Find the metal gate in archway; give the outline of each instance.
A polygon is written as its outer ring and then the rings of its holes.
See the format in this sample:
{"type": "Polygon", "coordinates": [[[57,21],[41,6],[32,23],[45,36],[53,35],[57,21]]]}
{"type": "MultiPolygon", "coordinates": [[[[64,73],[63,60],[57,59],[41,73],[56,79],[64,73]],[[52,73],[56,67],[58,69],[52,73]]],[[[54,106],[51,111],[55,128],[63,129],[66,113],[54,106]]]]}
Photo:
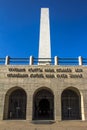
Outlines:
{"type": "Polygon", "coordinates": [[[81,107],[80,103],[81,105],[80,101],[80,97],[77,93],[72,90],[68,89],[64,90],[66,91],[63,91],[61,99],[62,107],[62,119],[65,120],[80,120],[81,118],[81,107]]]}
{"type": "Polygon", "coordinates": [[[26,117],[26,97],[27,99],[26,94],[24,91],[25,90],[19,89],[18,89],[14,91],[10,94],[9,98],[9,102],[8,115],[8,119],[25,119],[26,117]]]}

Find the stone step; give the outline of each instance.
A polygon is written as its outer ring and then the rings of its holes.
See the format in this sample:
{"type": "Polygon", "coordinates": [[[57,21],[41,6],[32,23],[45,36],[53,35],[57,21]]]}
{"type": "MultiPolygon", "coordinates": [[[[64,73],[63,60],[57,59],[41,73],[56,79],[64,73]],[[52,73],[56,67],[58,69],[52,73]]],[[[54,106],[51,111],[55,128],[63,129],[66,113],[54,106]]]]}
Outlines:
{"type": "Polygon", "coordinates": [[[16,121],[12,120],[14,121],[0,121],[0,130],[87,130],[87,121],[62,121],[53,123],[49,124],[51,123],[47,124],[48,123],[44,124],[41,122],[39,123],[38,121],[38,124],[32,123],[34,122],[24,121],[19,121],[21,120],[16,121]]]}

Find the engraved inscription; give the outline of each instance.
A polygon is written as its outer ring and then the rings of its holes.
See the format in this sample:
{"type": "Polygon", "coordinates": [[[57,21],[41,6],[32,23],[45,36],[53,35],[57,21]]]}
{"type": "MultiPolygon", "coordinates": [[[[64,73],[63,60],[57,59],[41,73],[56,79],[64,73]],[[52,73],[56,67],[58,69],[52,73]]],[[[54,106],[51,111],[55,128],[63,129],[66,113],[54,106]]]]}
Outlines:
{"type": "Polygon", "coordinates": [[[72,69],[70,68],[65,68],[67,67],[63,68],[59,68],[61,67],[55,68],[49,68],[49,67],[44,69],[44,68],[37,67],[35,68],[28,68],[28,72],[26,68],[22,68],[12,67],[13,68],[8,68],[9,74],[8,72],[7,77],[20,78],[28,78],[26,77],[33,78],[61,78],[59,79],[64,78],[64,79],[71,78],[83,78],[83,73],[82,75],[83,69],[79,68],[72,69]],[[27,74],[24,73],[27,72],[27,74]]]}
{"type": "Polygon", "coordinates": [[[25,72],[27,70],[24,68],[9,68],[9,71],[12,72],[25,72]]]}
{"type": "Polygon", "coordinates": [[[70,74],[70,78],[83,78],[83,75],[81,74],[70,74]]]}
{"type": "Polygon", "coordinates": [[[27,78],[28,76],[28,74],[18,74],[20,73],[16,74],[14,74],[10,73],[12,74],[7,74],[7,77],[11,77],[16,78],[14,77],[19,78],[27,78]]]}
{"type": "Polygon", "coordinates": [[[39,68],[29,68],[28,71],[31,72],[43,72],[43,69],[39,68]]]}
{"type": "Polygon", "coordinates": [[[68,68],[64,69],[58,68],[60,69],[56,69],[56,72],[72,72],[72,69],[68,68]]]}

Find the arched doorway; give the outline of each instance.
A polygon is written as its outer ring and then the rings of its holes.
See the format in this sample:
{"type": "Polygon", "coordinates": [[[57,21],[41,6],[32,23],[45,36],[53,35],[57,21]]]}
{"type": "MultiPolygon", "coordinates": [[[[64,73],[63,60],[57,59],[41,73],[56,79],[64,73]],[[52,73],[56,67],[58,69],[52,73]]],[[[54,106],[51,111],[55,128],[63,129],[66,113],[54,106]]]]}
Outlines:
{"type": "Polygon", "coordinates": [[[80,120],[81,118],[81,101],[80,94],[79,94],[75,91],[71,89],[67,89],[63,91],[61,99],[62,105],[62,119],[65,120],[80,120]]]}
{"type": "Polygon", "coordinates": [[[33,104],[33,115],[34,113],[33,118],[35,120],[53,120],[54,118],[54,97],[52,92],[46,89],[42,89],[40,90],[34,95],[33,104]]]}
{"type": "Polygon", "coordinates": [[[9,96],[8,112],[8,119],[25,119],[26,117],[26,97],[27,99],[25,91],[22,89],[17,89],[13,91],[12,91],[10,95],[9,96]]]}

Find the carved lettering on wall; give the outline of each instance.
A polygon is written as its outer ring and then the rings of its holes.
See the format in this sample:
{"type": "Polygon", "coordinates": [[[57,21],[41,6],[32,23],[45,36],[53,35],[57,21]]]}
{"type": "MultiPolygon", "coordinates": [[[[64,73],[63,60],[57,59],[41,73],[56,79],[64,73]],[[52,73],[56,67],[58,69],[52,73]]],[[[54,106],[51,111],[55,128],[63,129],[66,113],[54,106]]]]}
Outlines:
{"type": "Polygon", "coordinates": [[[27,77],[32,78],[65,78],[63,79],[72,78],[83,78],[83,73],[82,75],[83,69],[79,68],[74,68],[76,69],[72,68],[67,68],[69,67],[62,68],[58,67],[57,69],[55,68],[48,68],[50,67],[43,69],[45,68],[38,68],[40,67],[34,68],[30,68],[26,69],[28,68],[24,68],[10,67],[12,68],[8,68],[9,74],[8,72],[7,77],[18,78],[29,78],[27,77]],[[27,73],[27,74],[25,73],[26,71],[27,73]]]}
{"type": "Polygon", "coordinates": [[[45,74],[46,78],[55,78],[55,75],[53,74],[46,74],[46,76],[45,74]]]}
{"type": "Polygon", "coordinates": [[[25,72],[27,70],[24,68],[9,68],[9,71],[12,72],[25,72]]]}
{"type": "Polygon", "coordinates": [[[7,74],[7,77],[11,77],[16,78],[14,77],[19,78],[27,78],[28,76],[28,74],[18,74],[20,73],[16,74],[14,74],[10,73],[12,74],[7,74]]]}
{"type": "Polygon", "coordinates": [[[83,75],[81,74],[70,74],[70,78],[83,78],[83,75]]]}
{"type": "Polygon", "coordinates": [[[31,73],[30,78],[44,78],[44,75],[42,74],[32,74],[31,73]]]}
{"type": "Polygon", "coordinates": [[[68,78],[68,75],[66,74],[57,74],[57,78],[68,78]]]}
{"type": "Polygon", "coordinates": [[[75,72],[79,72],[79,73],[84,71],[81,69],[77,69],[79,68],[75,69],[75,72]]]}
{"type": "Polygon", "coordinates": [[[29,68],[28,71],[31,72],[43,72],[43,69],[39,68],[29,68]]]}
{"type": "Polygon", "coordinates": [[[55,72],[55,70],[53,69],[45,69],[45,72],[55,72]]]}
{"type": "Polygon", "coordinates": [[[55,70],[58,72],[72,72],[72,69],[68,68],[66,68],[64,69],[60,68],[55,70]]]}

